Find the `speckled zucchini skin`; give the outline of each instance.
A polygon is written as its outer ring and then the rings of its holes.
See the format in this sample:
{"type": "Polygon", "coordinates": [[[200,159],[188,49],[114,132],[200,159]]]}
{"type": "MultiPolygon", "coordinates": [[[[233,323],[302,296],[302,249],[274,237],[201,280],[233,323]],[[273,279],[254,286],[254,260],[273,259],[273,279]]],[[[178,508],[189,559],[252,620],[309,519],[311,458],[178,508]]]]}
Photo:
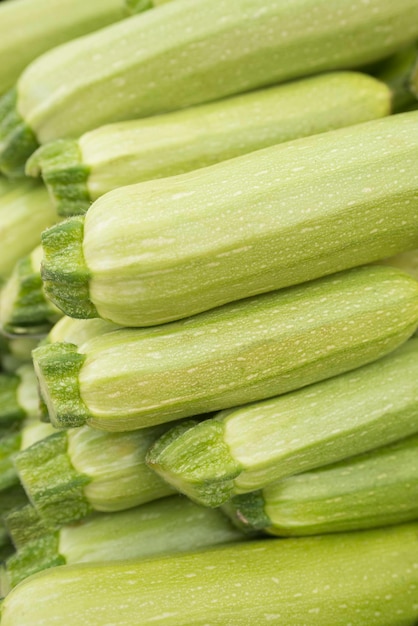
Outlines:
{"type": "Polygon", "coordinates": [[[311,74],[337,69],[355,68],[387,56],[418,36],[418,8],[416,0],[369,0],[295,0],[291,2],[256,0],[178,0],[64,45],[43,55],[26,70],[18,82],[16,102],[12,103],[4,125],[0,125],[1,167],[11,173],[21,170],[34,148],[33,142],[26,143],[28,134],[41,143],[60,138],[75,138],[87,131],[107,123],[153,115],[219,99],[233,94],[311,74]]]}
{"type": "Polygon", "coordinates": [[[113,626],[131,626],[140,620],[141,626],[174,626],[185,625],[238,626],[284,624],[288,626],[348,626],[410,626],[416,622],[418,611],[416,591],[418,583],[418,524],[411,524],[370,531],[307,538],[253,541],[182,555],[137,562],[128,561],[109,564],[87,564],[55,568],[35,575],[22,582],[7,596],[2,606],[2,626],[28,626],[34,624],[53,626],[60,622],[64,613],[66,626],[100,626],[107,623],[113,626]]]}
{"type": "Polygon", "coordinates": [[[125,326],[150,326],[189,316],[231,301],[292,285],[418,247],[418,112],[409,112],[281,144],[186,174],[117,189],[99,198],[84,216],[74,216],[43,233],[44,257],[42,271],[46,291],[51,300],[68,315],[75,317],[101,317],[125,326]]]}
{"type": "Polygon", "coordinates": [[[418,282],[399,270],[389,267],[369,266],[350,270],[301,285],[232,303],[187,319],[151,328],[124,328],[99,335],[81,346],[65,343],[55,343],[34,349],[33,355],[42,395],[48,406],[51,421],[60,426],[78,426],[84,423],[107,430],[130,430],[234,406],[284,393],[357,367],[374,360],[396,348],[414,332],[418,322],[418,282]]]}

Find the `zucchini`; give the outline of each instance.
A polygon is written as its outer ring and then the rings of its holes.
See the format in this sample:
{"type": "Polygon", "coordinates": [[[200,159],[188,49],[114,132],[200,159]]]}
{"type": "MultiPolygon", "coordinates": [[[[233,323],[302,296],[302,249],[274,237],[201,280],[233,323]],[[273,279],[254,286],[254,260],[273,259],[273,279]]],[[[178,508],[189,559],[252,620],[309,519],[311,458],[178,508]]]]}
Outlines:
{"type": "Polygon", "coordinates": [[[418,155],[418,111],[372,121],[271,147],[186,174],[116,189],[96,200],[85,216],[75,216],[45,231],[42,236],[44,255],[42,271],[47,296],[68,315],[75,317],[102,317],[124,326],[150,326],[189,316],[234,300],[299,283],[418,247],[418,176],[416,166],[418,155]]]}
{"type": "Polygon", "coordinates": [[[44,536],[36,536],[19,549],[6,563],[6,573],[11,588],[31,574],[56,565],[95,562],[106,562],[120,560],[144,559],[152,556],[194,551],[209,546],[239,541],[245,538],[242,532],[235,528],[225,515],[219,510],[213,510],[198,506],[187,499],[179,496],[173,496],[124,511],[110,514],[96,514],[76,524],[67,525],[53,532],[46,530],[44,536]]]}
{"type": "Polygon", "coordinates": [[[7,425],[17,422],[22,421],[27,417],[38,417],[38,400],[37,383],[32,364],[22,365],[15,373],[0,373],[0,424],[7,425]]]}
{"type": "Polygon", "coordinates": [[[161,426],[134,432],[122,433],[106,433],[86,427],[81,429],[56,432],[14,455],[14,463],[21,481],[30,500],[37,510],[42,520],[52,527],[81,519],[94,511],[112,512],[127,509],[152,500],[171,495],[175,490],[145,465],[146,452],[150,446],[165,430],[161,426]]]}
{"type": "Polygon", "coordinates": [[[275,481],[341,460],[390,443],[418,432],[416,417],[418,397],[418,339],[412,339],[387,356],[355,370],[275,398],[221,412],[214,417],[199,424],[192,422],[175,427],[163,435],[151,448],[147,456],[148,464],[168,482],[194,500],[209,506],[219,506],[235,495],[261,489],[275,481]]]}
{"type": "Polygon", "coordinates": [[[297,286],[233,303],[196,316],[154,328],[122,328],[98,336],[78,347],[70,343],[56,343],[35,348],[33,355],[42,395],[47,405],[52,424],[66,427],[86,424],[107,430],[131,430],[242,404],[287,392],[371,362],[395,349],[413,333],[418,323],[418,282],[397,269],[389,267],[364,266],[297,286]]]}
{"type": "Polygon", "coordinates": [[[392,111],[396,113],[404,111],[409,107],[418,104],[411,85],[411,81],[415,67],[417,63],[418,47],[418,41],[403,48],[393,55],[379,64],[375,71],[376,77],[381,81],[386,83],[389,87],[392,94],[392,111]]]}
{"type": "Polygon", "coordinates": [[[0,5],[0,58],[8,60],[0,65],[0,95],[13,86],[21,73],[30,62],[46,51],[60,44],[108,25],[128,16],[123,0],[50,0],[20,0],[0,5]]]}
{"type": "Polygon", "coordinates": [[[418,519],[418,436],[416,435],[343,461],[272,483],[260,491],[235,497],[223,507],[240,528],[262,530],[277,536],[296,536],[350,531],[401,523],[418,519]]]}
{"type": "Polygon", "coordinates": [[[40,271],[42,256],[42,249],[39,245],[32,253],[18,260],[11,275],[3,287],[0,303],[0,326],[3,332],[13,335],[38,335],[47,333],[53,324],[62,317],[62,312],[45,296],[40,271]]]}
{"type": "Polygon", "coordinates": [[[39,243],[40,235],[43,230],[57,221],[56,213],[49,199],[48,192],[44,187],[29,181],[14,183],[10,191],[0,196],[0,236],[1,244],[0,269],[0,279],[6,279],[13,269],[16,262],[23,256],[29,253],[39,243]]]}
{"type": "Polygon", "coordinates": [[[392,93],[385,84],[369,76],[356,72],[333,72],[258,91],[160,116],[108,125],[87,133],[77,140],[59,140],[39,148],[27,163],[26,172],[34,177],[41,174],[55,202],[59,214],[65,216],[84,213],[95,199],[117,187],[183,173],[235,157],[264,147],[389,115],[391,108],[392,93]]]}
{"type": "Polygon", "coordinates": [[[14,91],[3,101],[0,128],[0,169],[11,176],[22,173],[25,162],[38,144],[61,138],[73,138],[104,124],[159,114],[218,99],[257,88],[320,72],[358,67],[385,57],[418,37],[418,8],[416,0],[372,0],[294,0],[290,3],[279,0],[204,0],[178,0],[60,46],[38,58],[22,74],[14,91]]]}
{"type": "Polygon", "coordinates": [[[321,626],[412,626],[418,618],[417,586],[418,582],[418,524],[410,524],[390,528],[316,537],[251,541],[213,548],[189,554],[107,564],[85,564],[59,567],[41,572],[25,580],[9,593],[2,604],[1,626],[55,626],[65,616],[65,626],[94,626],[131,624],[173,626],[224,626],[228,624],[238,626],[273,624],[321,626]]]}

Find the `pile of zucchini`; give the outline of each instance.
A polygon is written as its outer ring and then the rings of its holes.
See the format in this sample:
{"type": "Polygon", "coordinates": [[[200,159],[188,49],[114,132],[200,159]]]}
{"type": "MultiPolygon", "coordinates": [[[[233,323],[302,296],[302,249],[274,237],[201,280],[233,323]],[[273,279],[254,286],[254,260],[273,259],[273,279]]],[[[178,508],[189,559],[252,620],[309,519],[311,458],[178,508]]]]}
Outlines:
{"type": "Polygon", "coordinates": [[[161,0],[7,0],[0,4],[0,55],[9,60],[0,71],[0,626],[132,626],[158,623],[165,626],[413,626],[418,623],[418,105],[418,0],[161,0]]]}

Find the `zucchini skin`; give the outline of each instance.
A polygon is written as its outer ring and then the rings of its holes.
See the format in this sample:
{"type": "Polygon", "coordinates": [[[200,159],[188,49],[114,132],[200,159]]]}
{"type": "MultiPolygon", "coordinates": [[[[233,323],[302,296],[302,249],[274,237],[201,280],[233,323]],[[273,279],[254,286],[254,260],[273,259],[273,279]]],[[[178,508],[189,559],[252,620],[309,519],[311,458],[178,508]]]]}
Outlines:
{"type": "MultiPolygon", "coordinates": [[[[417,433],[417,404],[418,396],[417,373],[418,339],[412,338],[387,356],[362,367],[277,397],[223,411],[199,424],[192,423],[171,429],[152,446],[147,455],[147,463],[169,483],[197,502],[209,506],[219,506],[238,494],[244,494],[264,488],[272,483],[352,457],[417,433]]],[[[368,477],[384,474],[384,469],[375,472],[371,458],[369,475],[365,469],[364,483],[368,477]]],[[[413,496],[414,465],[410,464],[410,489],[413,496]]],[[[319,475],[317,482],[312,478],[312,493],[321,482],[319,475]]],[[[416,455],[416,442],[413,451],[406,450],[406,458],[416,455]]],[[[403,521],[401,507],[399,521],[403,521]]],[[[339,485],[331,485],[337,490],[339,485]]]]}
{"type": "Polygon", "coordinates": [[[37,57],[48,50],[70,40],[106,26],[127,16],[127,11],[123,0],[71,0],[20,0],[16,2],[9,2],[0,6],[0,58],[7,58],[7,62],[0,64],[0,95],[5,92],[13,86],[26,66],[37,57]]]}
{"type": "Polygon", "coordinates": [[[188,554],[137,562],[64,566],[36,574],[19,584],[4,600],[1,614],[2,626],[53,626],[59,622],[65,610],[65,626],[103,626],[107,624],[115,626],[159,624],[166,626],[224,626],[228,624],[239,626],[272,624],[326,626],[412,626],[418,617],[417,595],[418,573],[416,566],[418,556],[417,523],[389,528],[362,532],[294,539],[250,541],[188,554]]]}
{"type": "Polygon", "coordinates": [[[297,536],[350,531],[403,523],[418,519],[418,435],[400,441],[342,461],[269,484],[261,491],[234,497],[224,508],[239,527],[250,529],[261,529],[276,536],[297,536]]]}
{"type": "MultiPolygon", "coordinates": [[[[307,75],[337,69],[355,68],[385,57],[418,36],[418,9],[415,0],[375,0],[365,3],[360,0],[294,0],[290,3],[279,0],[226,0],[176,0],[158,8],[58,47],[39,58],[19,78],[15,122],[34,134],[39,143],[44,143],[59,138],[75,138],[87,131],[107,123],[149,116],[182,108],[307,75]]],[[[31,154],[32,145],[21,151],[19,135],[10,127],[1,133],[4,148],[9,147],[8,157],[2,160],[3,170],[12,170],[7,159],[20,152],[19,162],[12,164],[17,170],[31,154]]]]}
{"type": "Polygon", "coordinates": [[[44,255],[42,274],[48,297],[69,316],[85,318],[99,316],[124,326],[151,326],[189,316],[234,300],[300,283],[354,266],[372,262],[418,246],[418,111],[372,121],[271,147],[183,175],[127,186],[107,193],[92,205],[85,216],[75,216],[45,231],[42,236],[44,255]]]}
{"type": "Polygon", "coordinates": [[[124,328],[98,336],[80,347],[64,342],[35,348],[33,355],[42,395],[48,406],[51,421],[62,426],[79,426],[85,423],[106,430],[130,430],[238,405],[287,392],[371,362],[401,345],[414,331],[418,322],[418,283],[411,277],[392,267],[365,266],[286,289],[239,301],[187,319],[151,328],[124,328]]]}
{"type": "Polygon", "coordinates": [[[87,133],[77,140],[59,140],[40,147],[26,163],[26,173],[35,176],[41,174],[54,200],[59,214],[65,216],[85,213],[93,201],[107,192],[122,186],[184,173],[204,167],[279,143],[383,117],[391,113],[392,92],[386,84],[365,74],[347,71],[328,73],[180,111],[139,120],[110,124],[87,133]]]}

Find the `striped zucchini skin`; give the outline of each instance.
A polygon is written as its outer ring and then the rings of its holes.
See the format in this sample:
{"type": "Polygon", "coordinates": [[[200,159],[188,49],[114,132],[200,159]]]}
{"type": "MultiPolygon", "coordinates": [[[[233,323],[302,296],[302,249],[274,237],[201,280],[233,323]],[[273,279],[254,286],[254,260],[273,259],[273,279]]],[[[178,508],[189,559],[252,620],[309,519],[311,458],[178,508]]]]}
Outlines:
{"type": "Polygon", "coordinates": [[[86,423],[107,430],[129,430],[229,407],[280,394],[338,374],[372,361],[395,349],[413,333],[418,321],[418,282],[395,268],[368,266],[351,270],[302,285],[229,304],[194,317],[148,329],[122,329],[99,336],[79,348],[71,344],[57,343],[37,348],[33,354],[42,394],[47,404],[52,422],[70,427],[86,423]]]}
{"type": "Polygon", "coordinates": [[[323,71],[357,67],[384,57],[418,36],[418,7],[415,0],[369,0],[295,0],[290,3],[277,0],[216,0],[177,0],[163,6],[64,45],[42,56],[23,73],[18,84],[17,99],[0,134],[3,152],[2,168],[19,170],[34,148],[32,141],[25,147],[25,135],[32,133],[41,144],[59,138],[75,138],[87,131],[107,123],[148,116],[218,99],[260,87],[323,71]]]}
{"type": "Polygon", "coordinates": [[[46,51],[60,44],[98,29],[102,28],[127,16],[124,0],[45,0],[19,0],[15,2],[8,2],[0,6],[0,58],[8,60],[0,64],[0,94],[4,93],[13,86],[26,66],[37,57],[46,51]]]}
{"type": "Polygon", "coordinates": [[[245,528],[262,529],[273,535],[284,536],[296,536],[358,530],[411,521],[418,518],[418,435],[343,461],[267,485],[262,491],[235,497],[226,506],[232,518],[236,517],[245,528]]]}
{"type": "Polygon", "coordinates": [[[60,622],[64,613],[66,626],[102,626],[106,624],[120,626],[161,624],[165,626],[224,626],[229,623],[238,626],[273,624],[328,626],[412,626],[418,617],[417,587],[418,583],[418,525],[411,524],[387,529],[305,538],[245,542],[191,554],[134,562],[64,566],[36,574],[19,584],[3,601],[1,617],[2,626],[52,626],[60,622]]]}
{"type": "MultiPolygon", "coordinates": [[[[387,356],[360,368],[277,397],[220,412],[213,418],[198,424],[192,423],[175,427],[162,436],[152,447],[147,456],[148,464],[167,481],[192,499],[207,506],[219,506],[234,496],[262,489],[271,483],[363,453],[417,433],[418,397],[418,339],[412,339],[387,356]]],[[[369,476],[384,474],[384,469],[373,472],[373,462],[370,460],[370,473],[364,472],[366,482],[369,476]]],[[[414,469],[413,465],[408,468],[412,494],[414,469]]],[[[406,500],[408,492],[404,491],[400,497],[406,500]]],[[[320,484],[319,476],[317,482],[312,477],[312,485],[320,484]]],[[[402,508],[398,522],[402,521],[402,508]]],[[[413,452],[408,450],[407,455],[413,456],[413,452]]]]}
{"type": "Polygon", "coordinates": [[[372,121],[271,147],[183,175],[116,189],[98,199],[84,216],[73,217],[43,233],[43,275],[47,296],[67,314],[74,317],[101,317],[125,326],[149,326],[189,316],[234,300],[303,282],[353,266],[371,262],[418,246],[418,111],[372,121]]]}
{"type": "Polygon", "coordinates": [[[385,83],[358,72],[332,72],[317,76],[164,115],[107,125],[85,134],[78,141],[60,140],[40,147],[26,164],[26,172],[34,176],[41,174],[55,201],[59,215],[67,216],[85,212],[93,201],[107,192],[122,186],[184,173],[272,145],[389,115],[391,111],[392,92],[385,83]]]}

